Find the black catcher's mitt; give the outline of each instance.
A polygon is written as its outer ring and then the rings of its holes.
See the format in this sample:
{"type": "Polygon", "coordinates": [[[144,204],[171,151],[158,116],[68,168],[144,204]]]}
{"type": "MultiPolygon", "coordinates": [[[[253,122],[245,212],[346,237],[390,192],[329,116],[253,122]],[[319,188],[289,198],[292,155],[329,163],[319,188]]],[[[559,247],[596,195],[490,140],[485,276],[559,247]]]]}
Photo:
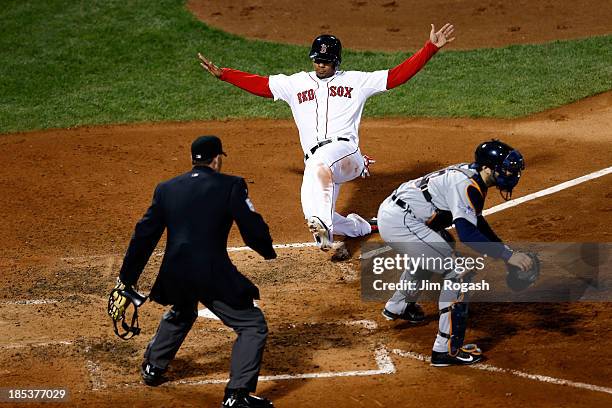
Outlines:
{"type": "Polygon", "coordinates": [[[540,274],[540,261],[536,253],[527,252],[526,254],[532,259],[532,265],[530,269],[526,271],[523,271],[518,267],[506,263],[507,271],[506,280],[508,287],[515,291],[523,291],[536,282],[540,274]]]}

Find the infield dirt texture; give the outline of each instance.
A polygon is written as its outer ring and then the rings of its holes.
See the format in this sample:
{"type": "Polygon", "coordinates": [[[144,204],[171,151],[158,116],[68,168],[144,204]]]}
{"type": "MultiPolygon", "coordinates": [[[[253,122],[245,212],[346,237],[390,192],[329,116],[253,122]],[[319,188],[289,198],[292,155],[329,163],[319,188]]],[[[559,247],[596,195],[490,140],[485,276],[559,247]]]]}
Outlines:
{"type": "MultiPolygon", "coordinates": [[[[112,288],[134,225],[149,204],[155,184],[189,169],[188,149],[195,136],[209,132],[220,136],[228,153],[223,170],[246,178],[254,205],[269,223],[276,244],[312,241],[303,223],[299,194],[303,164],[297,133],[292,119],[233,120],[98,126],[2,134],[0,142],[0,388],[69,387],[71,402],[44,406],[218,407],[224,384],[204,384],[226,379],[233,334],[218,321],[199,318],[169,372],[170,384],[151,389],[141,385],[138,370],[144,348],[157,326],[163,308],[147,303],[142,309],[142,335],[126,343],[115,337],[105,312],[107,292],[112,288]]],[[[491,371],[459,367],[437,369],[417,358],[429,355],[437,323],[437,304],[425,304],[427,323],[418,326],[386,322],[380,314],[382,304],[360,301],[359,248],[360,240],[348,241],[351,260],[334,263],[313,247],[278,249],[279,259],[264,263],[252,252],[231,252],[232,260],[259,285],[270,332],[261,375],[277,377],[261,382],[257,392],[272,399],[280,408],[429,407],[605,407],[612,406],[612,312],[609,303],[473,304],[466,338],[482,346],[491,371]],[[280,380],[277,376],[325,373],[363,373],[381,371],[372,375],[280,380]],[[566,380],[572,384],[558,385],[549,379],[566,380]]],[[[406,3],[402,1],[341,1],[330,4],[317,0],[301,5],[279,1],[189,1],[187,7],[208,24],[244,36],[305,45],[320,31],[336,32],[348,48],[393,50],[418,48],[425,41],[431,21],[439,26],[448,20],[457,26],[457,39],[448,50],[492,47],[612,34],[610,2],[580,1],[443,1],[406,3]],[[319,16],[328,7],[338,17],[319,16]]],[[[345,184],[338,206],[341,212],[354,211],[370,216],[376,213],[379,203],[401,182],[452,163],[471,159],[476,143],[497,136],[521,150],[528,166],[514,195],[523,196],[612,165],[612,94],[608,91],[568,105],[520,119],[415,118],[363,119],[360,135],[362,151],[376,158],[372,178],[345,184]]],[[[499,235],[509,242],[612,242],[612,176],[608,175],[487,217],[499,235]]],[[[161,258],[154,255],[142,278],[142,291],[148,291],[161,258]]],[[[235,229],[229,238],[232,246],[243,245],[235,229]]],[[[488,208],[502,201],[496,194],[489,195],[488,208]]],[[[202,81],[213,80],[202,72],[202,81]]]]}

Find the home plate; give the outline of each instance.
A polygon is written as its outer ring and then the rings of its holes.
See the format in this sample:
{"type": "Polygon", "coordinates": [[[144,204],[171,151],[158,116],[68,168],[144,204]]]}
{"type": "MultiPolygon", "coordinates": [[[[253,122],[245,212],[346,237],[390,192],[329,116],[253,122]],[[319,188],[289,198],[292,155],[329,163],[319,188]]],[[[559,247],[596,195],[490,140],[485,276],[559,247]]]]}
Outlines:
{"type": "MultiPolygon", "coordinates": [[[[220,318],[207,308],[203,308],[199,310],[198,311],[198,316],[203,318],[215,320],[220,320],[220,318]]],[[[254,307],[260,308],[259,307],[258,302],[254,300],[254,307]]]]}
{"type": "Polygon", "coordinates": [[[204,318],[216,320],[220,320],[219,317],[218,317],[207,308],[203,308],[198,311],[198,316],[204,318]]]}

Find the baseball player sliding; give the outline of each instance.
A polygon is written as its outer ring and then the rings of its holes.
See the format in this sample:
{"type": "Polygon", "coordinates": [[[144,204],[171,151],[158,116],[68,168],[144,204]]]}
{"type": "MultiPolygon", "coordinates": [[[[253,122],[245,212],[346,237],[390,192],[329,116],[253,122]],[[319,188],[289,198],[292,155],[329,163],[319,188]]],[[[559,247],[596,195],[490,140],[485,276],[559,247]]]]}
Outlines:
{"type": "Polygon", "coordinates": [[[356,214],[340,215],[335,210],[335,204],[342,184],[358,177],[369,175],[368,166],[371,161],[360,153],[358,129],[366,100],[372,96],[394,88],[406,82],[418,72],[440,48],[453,40],[454,26],[447,23],[437,33],[432,23],[429,41],[416,53],[394,68],[374,72],[340,71],[342,46],[340,40],[332,35],[321,35],[314,40],[309,55],[315,71],[283,75],[261,76],[228,68],[220,68],[199,53],[200,65],[214,76],[258,96],[283,100],[290,106],[298,129],[305,163],[301,192],[302,209],[308,226],[320,248],[325,251],[332,247],[333,234],[355,237],[371,234],[374,221],[369,221],[356,214]]]}

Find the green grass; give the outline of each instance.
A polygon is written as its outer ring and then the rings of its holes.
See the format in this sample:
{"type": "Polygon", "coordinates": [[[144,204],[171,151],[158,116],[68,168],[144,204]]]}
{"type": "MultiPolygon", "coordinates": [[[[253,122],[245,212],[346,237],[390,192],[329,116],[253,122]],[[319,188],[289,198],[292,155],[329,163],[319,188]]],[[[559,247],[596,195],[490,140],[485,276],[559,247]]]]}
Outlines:
{"type": "MultiPolygon", "coordinates": [[[[61,128],[89,124],[97,124],[248,117],[287,118],[291,113],[285,104],[253,96],[204,74],[194,57],[199,50],[221,65],[263,74],[286,73],[310,69],[306,48],[243,39],[208,27],[194,18],[185,8],[182,0],[147,1],[143,0],[48,0],[42,1],[4,0],[0,13],[0,133],[47,128],[61,128]]],[[[612,89],[612,35],[534,46],[513,46],[501,49],[441,52],[408,84],[370,100],[365,108],[368,116],[436,116],[515,117],[562,105],[584,97],[612,89]]],[[[352,52],[347,50],[344,55],[343,69],[373,70],[389,68],[402,61],[409,53],[352,52]]]]}

